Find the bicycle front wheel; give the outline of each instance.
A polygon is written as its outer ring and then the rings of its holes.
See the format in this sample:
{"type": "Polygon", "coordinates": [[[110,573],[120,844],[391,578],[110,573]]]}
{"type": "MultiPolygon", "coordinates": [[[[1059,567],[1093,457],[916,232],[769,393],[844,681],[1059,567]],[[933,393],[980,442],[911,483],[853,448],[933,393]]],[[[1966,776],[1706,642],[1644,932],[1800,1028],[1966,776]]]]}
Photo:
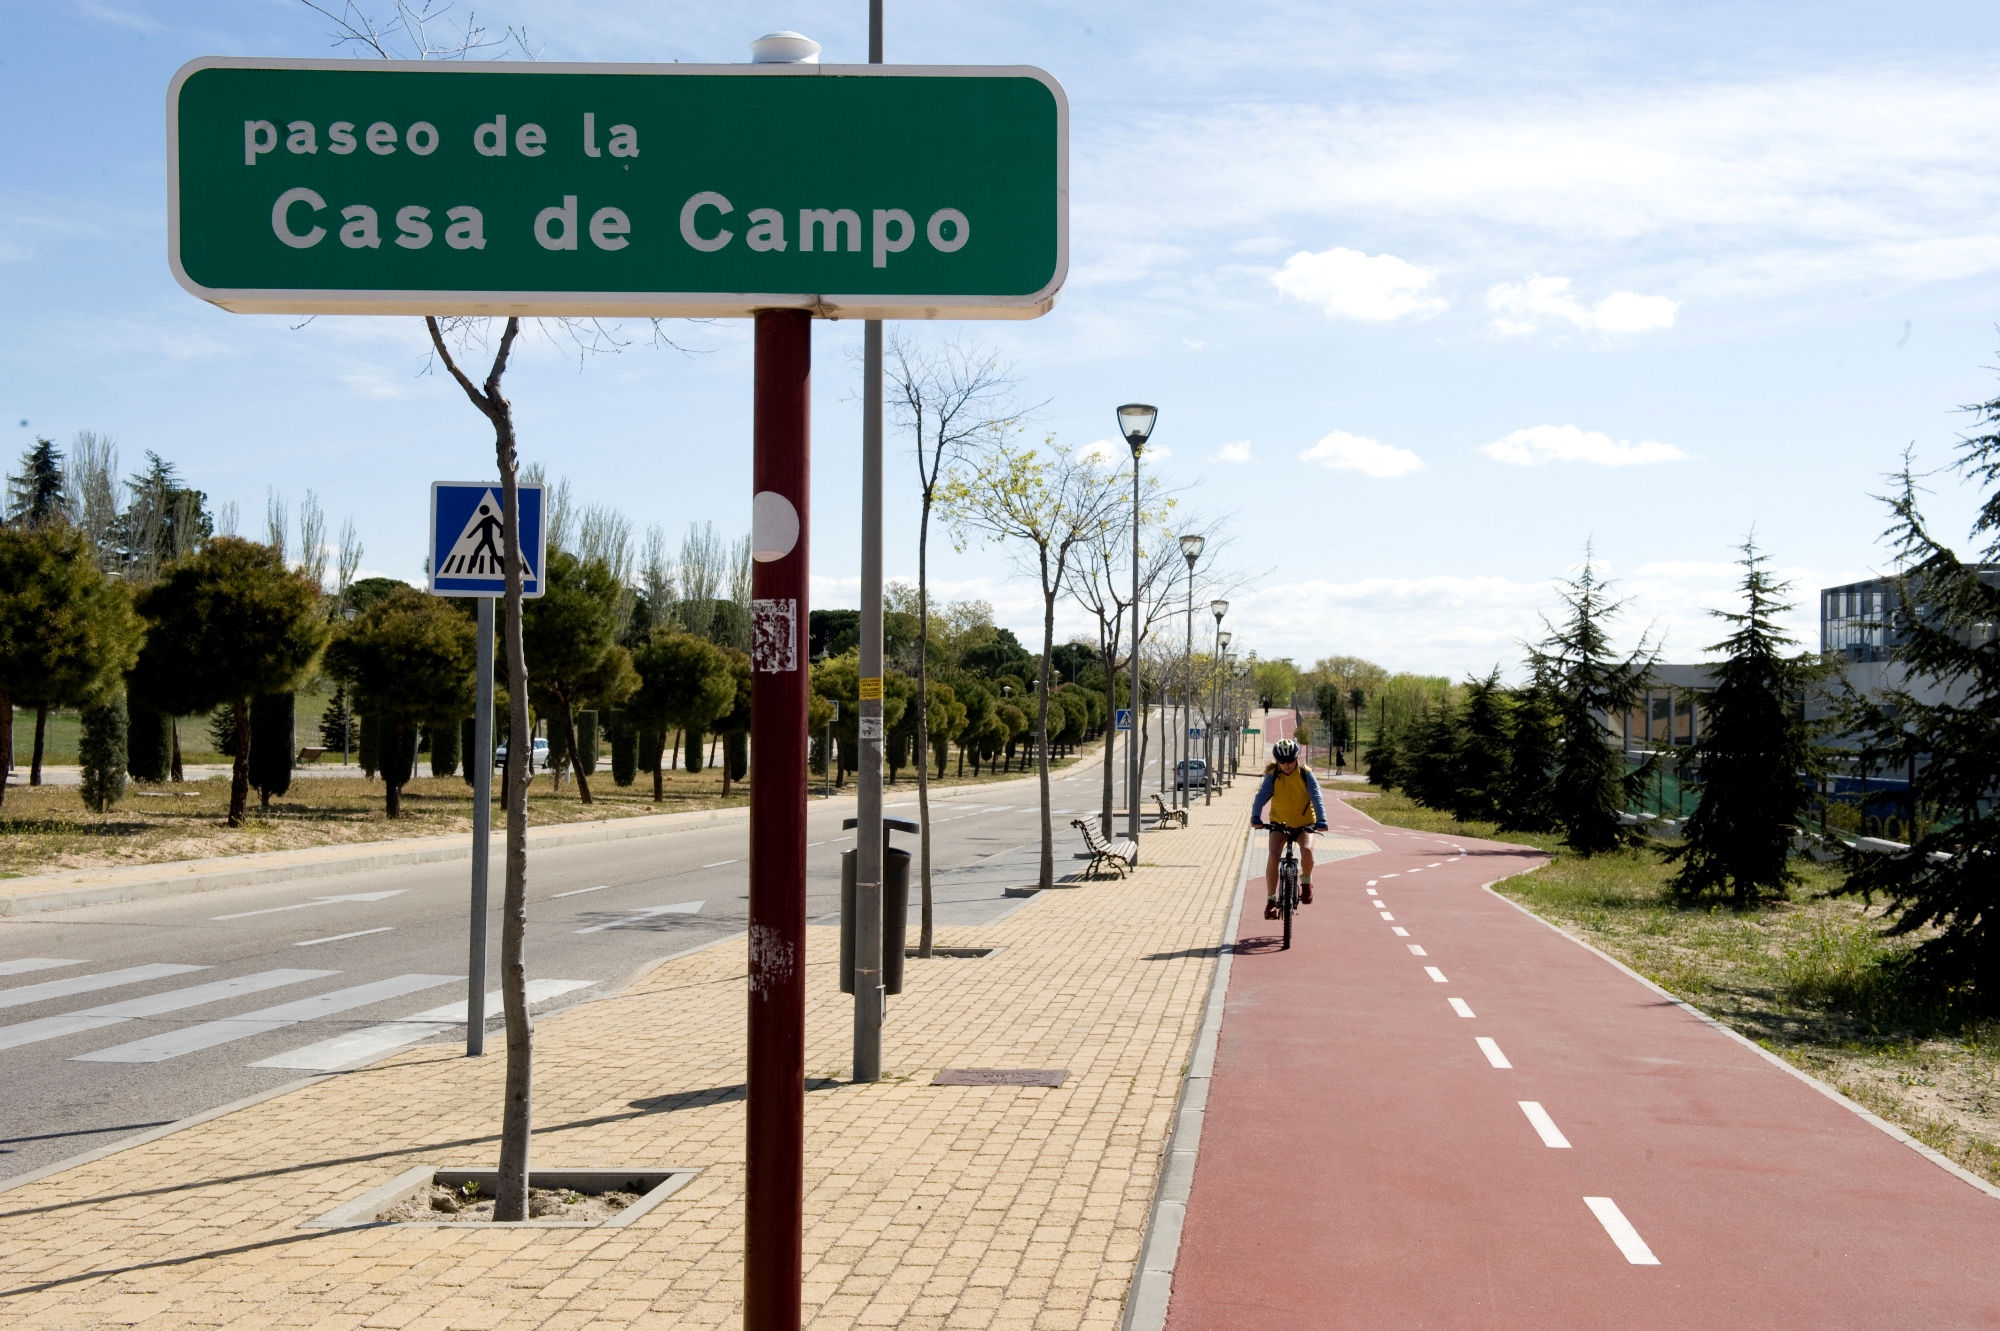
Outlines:
{"type": "Polygon", "coordinates": [[[1298,872],[1296,864],[1288,860],[1281,867],[1280,892],[1280,909],[1282,921],[1282,950],[1288,950],[1291,945],[1293,917],[1298,900],[1298,872]]]}

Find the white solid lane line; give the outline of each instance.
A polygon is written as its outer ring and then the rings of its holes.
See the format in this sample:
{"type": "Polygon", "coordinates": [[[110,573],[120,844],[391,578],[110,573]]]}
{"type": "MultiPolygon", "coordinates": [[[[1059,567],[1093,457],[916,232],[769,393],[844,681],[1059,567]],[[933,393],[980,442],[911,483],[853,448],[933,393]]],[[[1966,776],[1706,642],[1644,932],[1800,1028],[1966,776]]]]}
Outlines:
{"type": "Polygon", "coordinates": [[[24,973],[73,965],[85,964],[84,961],[48,958],[28,957],[0,963],[0,976],[24,973]]]}
{"type": "Polygon", "coordinates": [[[406,974],[167,1033],[73,1057],[71,1061],[130,1063],[157,1062],[262,1033],[446,984],[463,981],[462,975],[406,974]]]}
{"type": "Polygon", "coordinates": [[[737,857],[720,861],[704,864],[699,867],[705,869],[730,865],[738,862],[737,857]]]}
{"type": "Polygon", "coordinates": [[[1402,937],[1408,937],[1408,931],[1400,926],[1394,926],[1391,931],[1395,936],[1402,937]]]}
{"type": "Polygon", "coordinates": [[[1510,1069],[1512,1065],[1500,1049],[1495,1040],[1489,1037],[1475,1037],[1478,1046],[1489,1062],[1495,1069],[1510,1069]]]}
{"type": "Polygon", "coordinates": [[[1412,944],[1408,944],[1409,951],[1414,955],[1419,956],[1423,956],[1427,955],[1426,950],[1420,945],[1412,944]]]}
{"type": "Polygon", "coordinates": [[[0,1008],[13,1007],[211,968],[206,966],[158,963],[152,963],[114,971],[76,977],[0,991],[0,1008]]]}
{"type": "Polygon", "coordinates": [[[301,947],[316,945],[393,931],[393,925],[296,942],[292,946],[301,947]]]}
{"type": "Polygon", "coordinates": [[[613,885],[605,884],[553,894],[549,899],[559,899],[576,895],[586,894],[609,889],[613,885]]]}
{"type": "Polygon", "coordinates": [[[1447,979],[1443,972],[1435,966],[1426,966],[1425,970],[1428,975],[1434,982],[1443,983],[1448,983],[1447,979]]]}
{"type": "Polygon", "coordinates": [[[697,914],[704,904],[703,900],[668,904],[645,909],[621,918],[575,930],[576,934],[589,934],[615,928],[665,914],[697,914]]]}
{"type": "Polygon", "coordinates": [[[355,901],[372,903],[406,892],[407,888],[386,891],[317,897],[309,901],[278,907],[228,914],[210,918],[217,921],[225,921],[284,912],[321,905],[355,901]]]}
{"type": "MultiPolygon", "coordinates": [[[[403,1018],[366,1027],[260,1061],[248,1066],[332,1071],[420,1041],[466,1024],[467,1002],[462,1000],[403,1018]]],[[[588,981],[536,979],[526,983],[526,999],[530,1006],[598,982],[588,981]]],[[[503,1002],[500,990],[485,994],[482,1009],[489,1021],[498,1016],[503,1002]]]]}
{"type": "Polygon", "coordinates": [[[1548,1148],[1569,1149],[1570,1143],[1553,1122],[1552,1118],[1539,1102],[1523,1101],[1518,1104],[1548,1148]]]}
{"type": "Polygon", "coordinates": [[[1637,1265],[1660,1265],[1659,1261],[1612,1199],[1604,1197],[1585,1197],[1584,1201],[1629,1263],[1637,1265]]]}
{"type": "Polygon", "coordinates": [[[1463,1018],[1472,1018],[1476,1015],[1464,999],[1457,997],[1450,997],[1448,1002],[1457,1015],[1463,1018]]]}
{"type": "Polygon", "coordinates": [[[277,969],[25,1022],[0,1027],[0,1050],[73,1034],[138,1018],[154,1016],[277,987],[337,975],[337,970],[277,969]]]}

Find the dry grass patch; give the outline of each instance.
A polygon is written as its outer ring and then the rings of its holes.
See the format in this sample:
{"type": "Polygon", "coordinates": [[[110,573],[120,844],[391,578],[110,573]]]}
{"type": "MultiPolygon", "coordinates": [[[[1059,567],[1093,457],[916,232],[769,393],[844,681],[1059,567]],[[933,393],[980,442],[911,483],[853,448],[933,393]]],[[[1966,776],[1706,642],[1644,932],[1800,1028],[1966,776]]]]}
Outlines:
{"type": "Polygon", "coordinates": [[[1500,832],[1488,824],[1464,824],[1392,792],[1366,804],[1366,813],[1390,825],[1535,845],[1555,855],[1545,868],[1497,883],[1496,890],[1621,960],[1648,978],[1856,1100],[1973,1172],[2000,1183],[2000,1022],[1967,1017],[1930,1002],[1904,981],[1904,967],[1915,938],[1887,939],[1884,912],[1857,899],[1829,897],[1842,878],[1836,867],[1799,863],[1806,880],[1788,900],[1751,912],[1680,908],[1663,891],[1674,869],[1650,849],[1586,858],[1570,855],[1551,837],[1500,832]]]}

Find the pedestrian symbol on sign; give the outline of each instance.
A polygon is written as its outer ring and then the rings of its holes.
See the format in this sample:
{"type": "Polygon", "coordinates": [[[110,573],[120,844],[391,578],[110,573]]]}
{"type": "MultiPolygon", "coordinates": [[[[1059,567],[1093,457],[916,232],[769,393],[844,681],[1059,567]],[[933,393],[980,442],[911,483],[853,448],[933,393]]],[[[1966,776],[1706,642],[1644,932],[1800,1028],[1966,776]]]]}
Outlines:
{"type": "Polygon", "coordinates": [[[437,570],[441,576],[504,576],[504,563],[499,539],[504,525],[500,516],[501,504],[497,494],[490,491],[482,497],[464,529],[437,570]]]}
{"type": "Polygon", "coordinates": [[[1116,713],[1116,730],[1132,730],[1132,710],[1128,708],[1117,708],[1116,713]]]}
{"type": "MultiPolygon", "coordinates": [[[[505,515],[500,486],[490,483],[435,482],[432,487],[430,588],[439,595],[499,596],[505,594],[505,515]]],[[[517,489],[520,515],[523,595],[533,597],[541,595],[545,537],[543,531],[543,486],[524,482],[517,489]]]]}

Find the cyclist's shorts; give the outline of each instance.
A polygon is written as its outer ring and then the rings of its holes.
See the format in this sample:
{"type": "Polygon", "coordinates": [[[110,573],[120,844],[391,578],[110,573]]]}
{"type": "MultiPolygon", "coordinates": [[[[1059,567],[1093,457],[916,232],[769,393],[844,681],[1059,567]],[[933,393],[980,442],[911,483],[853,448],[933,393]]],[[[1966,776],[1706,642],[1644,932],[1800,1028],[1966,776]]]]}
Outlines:
{"type": "MultiPolygon", "coordinates": [[[[1282,854],[1287,838],[1285,833],[1272,829],[1268,832],[1269,842],[1269,853],[1275,856],[1282,854]]],[[[1313,845],[1313,831],[1307,830],[1299,833],[1296,842],[1302,853],[1311,850],[1313,845]]]]}

